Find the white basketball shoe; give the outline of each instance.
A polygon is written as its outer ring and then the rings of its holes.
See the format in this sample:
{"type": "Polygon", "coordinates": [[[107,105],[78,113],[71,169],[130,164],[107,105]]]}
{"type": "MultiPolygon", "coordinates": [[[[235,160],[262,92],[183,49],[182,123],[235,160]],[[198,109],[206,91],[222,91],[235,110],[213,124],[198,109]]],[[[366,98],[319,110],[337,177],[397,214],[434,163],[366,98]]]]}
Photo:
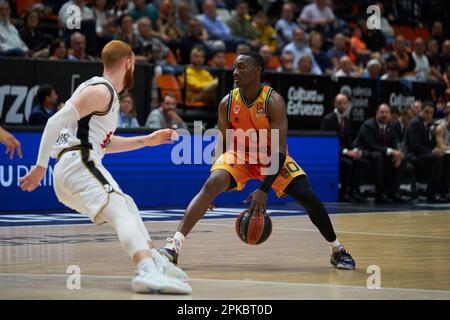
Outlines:
{"type": "Polygon", "coordinates": [[[159,270],[151,268],[147,268],[139,271],[136,277],[132,281],[132,288],[134,292],[139,293],[145,293],[168,294],[183,294],[187,295],[192,293],[192,289],[189,284],[180,280],[168,276],[159,272],[159,270]]]}
{"type": "Polygon", "coordinates": [[[156,249],[152,249],[151,251],[153,260],[159,271],[169,277],[177,279],[183,281],[188,281],[188,275],[180,268],[171,263],[167,257],[160,254],[156,249]]]}

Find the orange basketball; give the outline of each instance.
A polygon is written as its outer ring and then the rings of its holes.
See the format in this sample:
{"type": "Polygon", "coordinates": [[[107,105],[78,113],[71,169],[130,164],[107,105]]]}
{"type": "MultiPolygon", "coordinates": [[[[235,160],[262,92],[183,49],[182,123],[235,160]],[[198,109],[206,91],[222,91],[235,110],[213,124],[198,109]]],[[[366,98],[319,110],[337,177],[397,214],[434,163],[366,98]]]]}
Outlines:
{"type": "Polygon", "coordinates": [[[256,213],[252,215],[248,212],[248,209],[245,209],[237,218],[235,224],[235,230],[239,238],[243,241],[248,244],[253,245],[261,244],[269,238],[272,231],[272,224],[270,216],[266,213],[256,213]]]}

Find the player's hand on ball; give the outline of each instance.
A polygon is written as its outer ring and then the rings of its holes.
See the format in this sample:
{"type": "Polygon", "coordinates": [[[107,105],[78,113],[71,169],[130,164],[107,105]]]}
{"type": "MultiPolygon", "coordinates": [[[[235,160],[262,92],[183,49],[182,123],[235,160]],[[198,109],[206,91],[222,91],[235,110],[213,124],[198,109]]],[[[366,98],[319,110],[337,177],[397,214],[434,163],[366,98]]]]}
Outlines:
{"type": "Polygon", "coordinates": [[[40,166],[34,166],[36,167],[32,168],[30,172],[19,180],[20,183],[20,187],[23,191],[27,191],[31,192],[35,190],[39,185],[39,184],[44,177],[46,169],[40,166]]]}
{"type": "Polygon", "coordinates": [[[267,204],[267,193],[259,189],[258,189],[249,195],[249,196],[244,202],[246,205],[251,199],[251,205],[249,209],[250,214],[252,215],[256,213],[264,213],[266,212],[267,204]]]}
{"type": "Polygon", "coordinates": [[[157,131],[156,131],[147,136],[148,139],[147,144],[149,146],[154,146],[162,144],[173,144],[178,138],[179,137],[175,130],[169,129],[162,129],[157,131]]]}

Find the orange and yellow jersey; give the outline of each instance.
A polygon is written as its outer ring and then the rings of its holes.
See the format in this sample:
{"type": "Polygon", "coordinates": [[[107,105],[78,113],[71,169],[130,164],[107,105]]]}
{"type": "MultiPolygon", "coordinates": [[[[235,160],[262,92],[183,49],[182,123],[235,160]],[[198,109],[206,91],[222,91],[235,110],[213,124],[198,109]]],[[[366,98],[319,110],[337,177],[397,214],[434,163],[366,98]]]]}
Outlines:
{"type": "Polygon", "coordinates": [[[245,159],[246,163],[257,164],[261,162],[260,156],[265,154],[270,158],[271,146],[271,132],[269,112],[269,100],[273,90],[270,86],[262,85],[259,94],[253,102],[247,102],[240,88],[235,88],[230,91],[227,107],[227,119],[231,127],[233,135],[226,138],[232,138],[233,142],[232,151],[241,159],[245,159]]]}

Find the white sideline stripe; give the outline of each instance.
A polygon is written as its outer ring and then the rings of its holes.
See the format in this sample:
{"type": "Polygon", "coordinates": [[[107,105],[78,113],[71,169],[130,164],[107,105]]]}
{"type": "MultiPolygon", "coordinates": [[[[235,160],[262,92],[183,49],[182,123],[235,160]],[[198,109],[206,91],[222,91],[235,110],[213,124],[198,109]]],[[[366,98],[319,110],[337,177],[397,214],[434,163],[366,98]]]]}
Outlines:
{"type": "MultiPolygon", "coordinates": [[[[336,231],[337,234],[353,234],[368,235],[383,236],[400,237],[423,238],[437,239],[441,239],[450,240],[450,237],[440,236],[412,235],[383,233],[369,232],[344,231],[336,231]]],[[[295,228],[273,227],[274,230],[282,230],[295,231],[316,232],[320,232],[316,229],[309,229],[295,228]]],[[[205,222],[200,222],[197,224],[216,226],[236,227],[234,225],[224,224],[217,224],[205,222]]]]}
{"type": "MultiPolygon", "coordinates": [[[[330,288],[355,289],[362,289],[375,292],[383,290],[392,291],[432,293],[437,293],[450,294],[450,290],[421,289],[411,288],[399,288],[381,287],[381,289],[374,290],[370,290],[366,287],[361,286],[328,284],[306,283],[284,282],[252,280],[216,279],[206,279],[192,278],[188,281],[201,282],[232,283],[237,283],[241,284],[246,283],[269,285],[275,285],[298,286],[330,288]]],[[[9,276],[28,277],[62,277],[67,278],[71,274],[48,274],[26,273],[0,273],[0,276],[11,277],[9,276]]],[[[101,275],[81,275],[81,277],[97,279],[132,279],[132,276],[123,276],[101,275]]]]}

